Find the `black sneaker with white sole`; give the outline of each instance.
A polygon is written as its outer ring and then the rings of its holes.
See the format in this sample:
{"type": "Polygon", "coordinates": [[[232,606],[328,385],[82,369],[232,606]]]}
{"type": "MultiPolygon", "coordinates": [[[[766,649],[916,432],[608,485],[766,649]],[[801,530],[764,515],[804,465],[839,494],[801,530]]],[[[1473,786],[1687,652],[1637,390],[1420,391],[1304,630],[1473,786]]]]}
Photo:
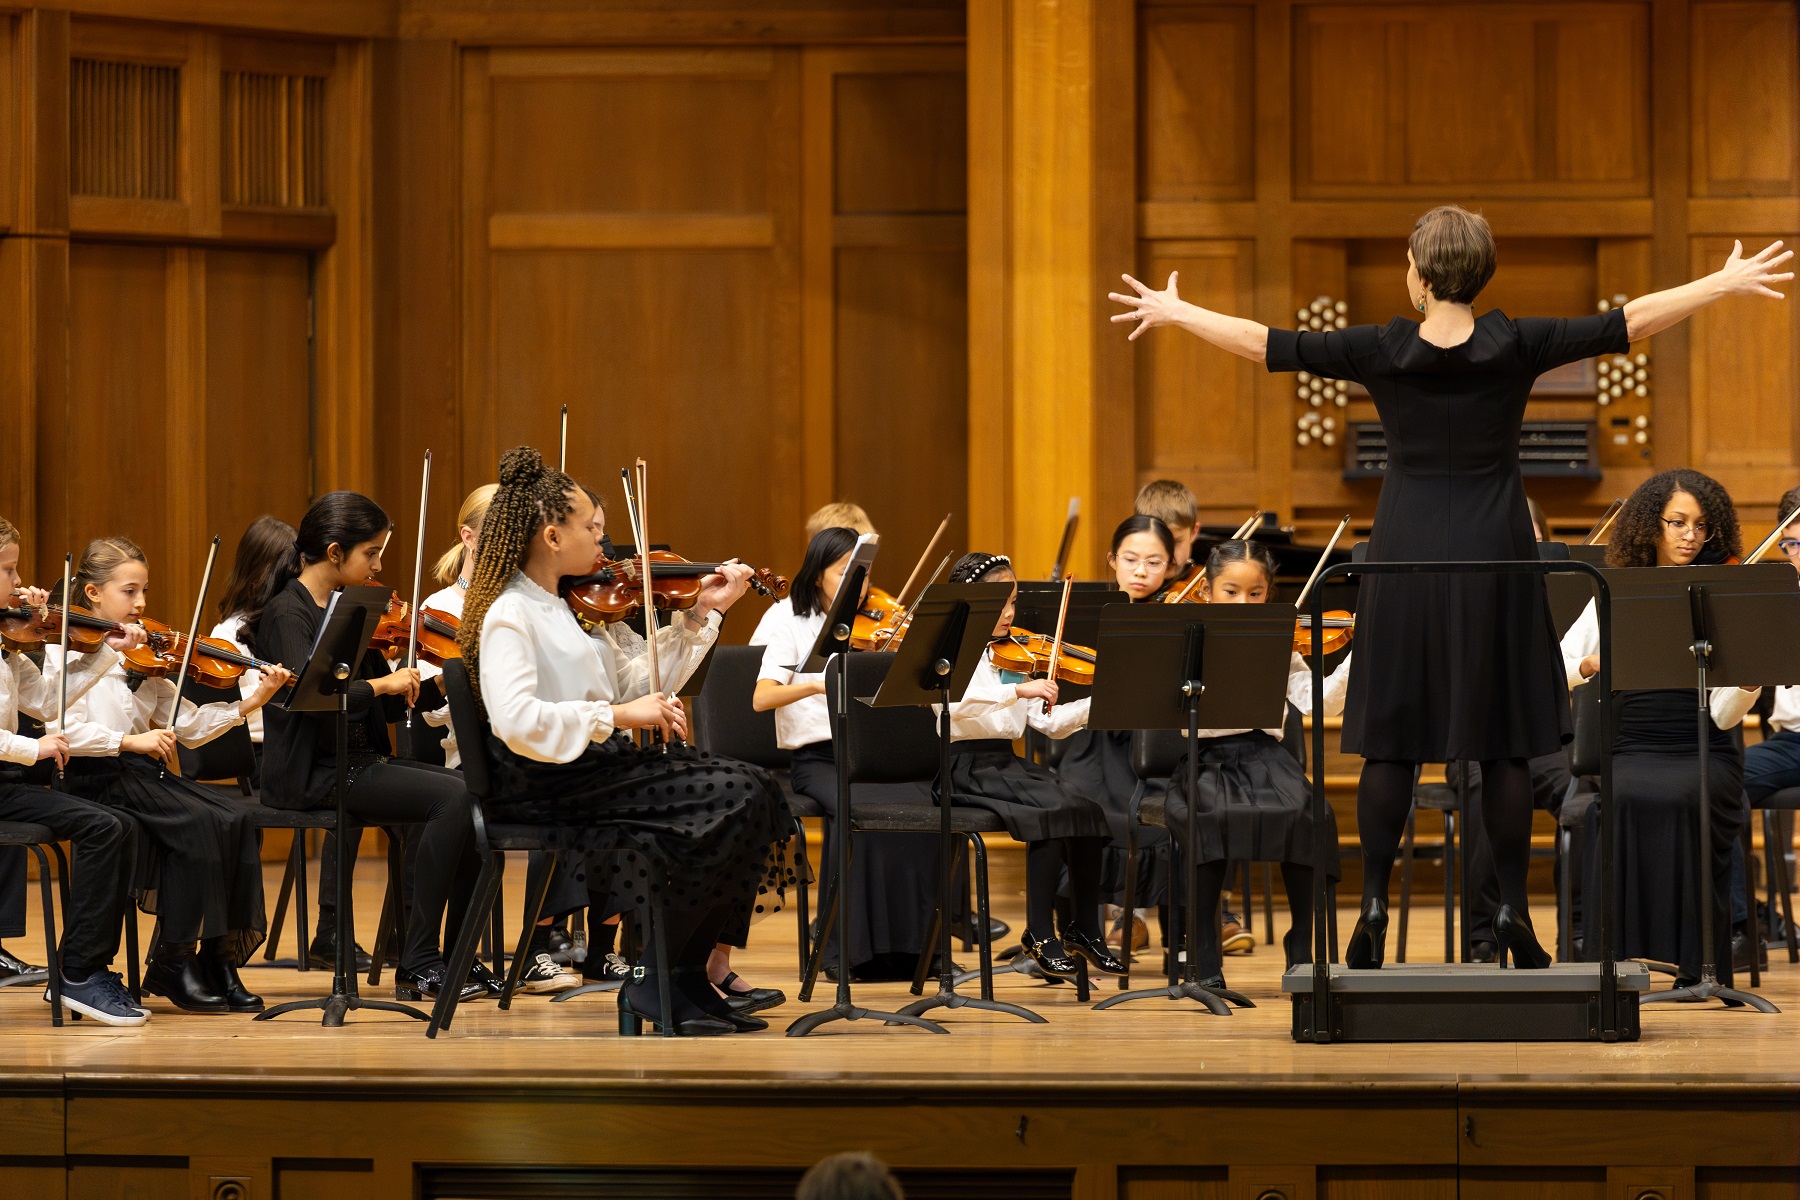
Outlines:
{"type": "Polygon", "coordinates": [[[572,990],[582,985],[581,978],[554,961],[548,952],[538,951],[522,972],[520,990],[530,994],[548,994],[572,990]]]}
{"type": "MultiPolygon", "coordinates": [[[[108,1026],[129,1027],[143,1026],[150,1015],[135,1003],[117,972],[97,971],[87,979],[78,983],[64,980],[60,988],[61,1005],[72,1013],[92,1018],[108,1026]]],[[[51,995],[46,987],[45,999],[48,1003],[51,995]]]]}

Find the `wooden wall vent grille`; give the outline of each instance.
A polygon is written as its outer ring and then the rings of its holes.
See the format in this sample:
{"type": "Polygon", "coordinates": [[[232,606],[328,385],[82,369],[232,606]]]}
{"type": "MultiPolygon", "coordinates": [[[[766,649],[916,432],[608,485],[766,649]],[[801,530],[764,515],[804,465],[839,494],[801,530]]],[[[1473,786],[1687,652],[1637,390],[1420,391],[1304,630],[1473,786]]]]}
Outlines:
{"type": "Polygon", "coordinates": [[[221,160],[223,176],[222,202],[229,205],[306,209],[325,208],[325,80],[319,77],[227,71],[222,80],[221,160]]]}
{"type": "Polygon", "coordinates": [[[79,195],[158,200],[178,199],[180,116],[180,68],[172,66],[75,58],[71,61],[70,164],[72,192],[79,195]]]}

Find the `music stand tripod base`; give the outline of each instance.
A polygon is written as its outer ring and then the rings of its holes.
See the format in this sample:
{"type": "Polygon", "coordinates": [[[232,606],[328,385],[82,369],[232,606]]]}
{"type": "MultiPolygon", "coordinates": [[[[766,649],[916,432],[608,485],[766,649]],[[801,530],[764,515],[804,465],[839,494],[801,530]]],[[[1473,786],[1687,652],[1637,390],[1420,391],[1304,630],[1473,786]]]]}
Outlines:
{"type": "MultiPolygon", "coordinates": [[[[1542,970],[1505,968],[1492,964],[1450,963],[1389,964],[1377,969],[1351,969],[1335,963],[1328,965],[1329,1010],[1326,1026],[1332,1042],[1491,1042],[1502,1041],[1565,1042],[1602,1041],[1600,962],[1556,963],[1542,970]]],[[[1320,1026],[1314,1010],[1315,966],[1296,964],[1283,975],[1282,988],[1293,1000],[1293,1041],[1316,1042],[1320,1026]]],[[[1640,996],[1649,990],[1650,973],[1641,962],[1617,962],[1618,1040],[1638,1041],[1640,996]]]]}

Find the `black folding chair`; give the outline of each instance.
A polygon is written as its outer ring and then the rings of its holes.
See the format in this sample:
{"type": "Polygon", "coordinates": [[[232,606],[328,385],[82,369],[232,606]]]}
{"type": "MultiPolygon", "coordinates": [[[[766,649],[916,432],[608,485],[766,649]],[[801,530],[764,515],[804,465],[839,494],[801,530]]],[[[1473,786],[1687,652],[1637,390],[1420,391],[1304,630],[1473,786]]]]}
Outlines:
{"type": "Polygon", "coordinates": [[[778,747],[774,710],[757,712],[751,704],[764,654],[761,647],[717,646],[701,690],[693,701],[696,745],[704,751],[767,769],[781,787],[793,820],[798,855],[796,895],[800,973],[804,974],[811,949],[808,885],[813,875],[807,855],[804,818],[823,818],[824,810],[817,802],[794,791],[789,776],[791,753],[778,747]]]}
{"type": "Polygon", "coordinates": [[[68,903],[68,862],[61,848],[58,836],[48,827],[33,823],[0,821],[0,846],[23,846],[34,855],[38,863],[43,914],[46,961],[45,980],[38,980],[28,976],[17,977],[22,986],[45,982],[48,988],[52,1027],[62,1027],[61,984],[62,976],[56,926],[55,898],[52,892],[52,878],[57,879],[65,911],[68,903]],[[49,847],[57,861],[58,870],[53,874],[44,847],[49,847]]]}
{"type": "MultiPolygon", "coordinates": [[[[487,752],[489,727],[476,705],[466,668],[460,659],[446,661],[442,680],[461,754],[464,782],[470,796],[476,849],[482,864],[470,905],[449,960],[445,984],[435,1004],[426,1035],[431,1039],[452,1024],[462,990],[472,969],[478,941],[501,888],[507,851],[554,851],[558,831],[552,826],[490,823],[485,818],[481,804],[491,796],[491,771],[487,752]]],[[[523,927],[501,1000],[501,1008],[507,1008],[524,969],[531,935],[539,918],[552,873],[548,870],[525,901],[523,927]]],[[[653,892],[650,926],[658,948],[658,961],[667,964],[661,896],[662,888],[653,892]]],[[[658,972],[660,1010],[666,1014],[673,1010],[667,969],[658,972]]],[[[639,1026],[621,1013],[621,1033],[638,1033],[639,1026]]],[[[677,1036],[673,1020],[662,1027],[664,1036],[677,1036]]]]}

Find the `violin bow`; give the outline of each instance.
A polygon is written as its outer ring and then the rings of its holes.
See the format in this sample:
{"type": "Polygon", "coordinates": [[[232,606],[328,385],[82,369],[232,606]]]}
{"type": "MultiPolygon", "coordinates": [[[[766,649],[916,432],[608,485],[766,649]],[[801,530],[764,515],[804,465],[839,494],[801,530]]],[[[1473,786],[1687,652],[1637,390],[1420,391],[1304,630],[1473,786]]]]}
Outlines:
{"type": "MultiPolygon", "coordinates": [[[[636,483],[635,492],[628,492],[628,507],[634,515],[638,557],[640,562],[642,604],[644,616],[649,686],[652,694],[663,692],[656,640],[655,596],[652,577],[647,518],[647,461],[639,457],[634,464],[636,483]]],[[[662,738],[659,726],[658,742],[666,747],[667,742],[662,738]]]]}
{"type": "Polygon", "coordinates": [[[1800,519],[1800,508],[1796,508],[1777,524],[1767,537],[1760,542],[1752,553],[1743,559],[1746,565],[1758,563],[1779,540],[1781,535],[1795,520],[1800,519]]]}
{"type": "Polygon", "coordinates": [[[1624,503],[1623,498],[1615,498],[1583,539],[1582,545],[1593,545],[1598,543],[1598,539],[1606,534],[1615,520],[1624,503]]]}
{"type": "MultiPolygon", "coordinates": [[[[1060,603],[1058,617],[1048,665],[1048,678],[1054,684],[1060,663],[1066,618],[1071,596],[1074,577],[1071,573],[1063,579],[1063,592],[1060,603]]],[[[1047,703],[1044,708],[1047,715],[1053,705],[1047,703]]]]}
{"type": "Polygon", "coordinates": [[[1347,513],[1342,519],[1321,554],[1310,576],[1296,600],[1295,605],[1297,611],[1302,610],[1316,582],[1325,569],[1328,558],[1346,529],[1351,518],[1347,513]]]}
{"type": "Polygon", "coordinates": [[[945,570],[951,560],[951,555],[945,555],[916,598],[906,607],[886,639],[875,649],[882,652],[897,647],[895,644],[923,597],[925,590],[929,588],[945,570]]]}
{"type": "MultiPolygon", "coordinates": [[[[72,553],[66,553],[62,592],[63,610],[59,643],[60,652],[59,696],[57,730],[66,738],[67,691],[67,681],[69,669],[68,652],[68,639],[70,620],[69,612],[72,600],[72,553]]],[[[63,784],[64,768],[60,763],[55,772],[57,789],[61,790],[63,784]]]]}
{"type": "MultiPolygon", "coordinates": [[[[407,669],[417,669],[417,649],[420,627],[420,608],[425,529],[428,518],[427,510],[431,472],[432,452],[426,448],[423,462],[410,618],[410,632],[406,663],[407,669]]],[[[413,729],[416,700],[407,708],[406,725],[409,739],[413,729]]]]}
{"type": "MultiPolygon", "coordinates": [[[[195,647],[198,639],[195,633],[203,614],[205,598],[209,589],[220,541],[216,534],[211,541],[187,636],[185,636],[180,668],[175,677],[174,695],[167,727],[173,733],[178,719],[182,687],[191,664],[195,647]]],[[[164,769],[165,776],[174,764],[165,758],[164,769]]]]}
{"type": "Polygon", "coordinates": [[[926,562],[946,532],[953,515],[948,512],[916,562],[904,585],[896,597],[897,601],[903,600],[918,577],[926,562]]]}
{"type": "Polygon", "coordinates": [[[1067,514],[1059,548],[1049,576],[1051,583],[1061,578],[1066,567],[1079,522],[1080,496],[1072,496],[1069,501],[1067,514]]]}
{"type": "Polygon", "coordinates": [[[566,461],[568,422],[568,405],[563,404],[560,411],[559,462],[558,472],[566,474],[566,461]]]}
{"type": "Polygon", "coordinates": [[[1264,515],[1263,511],[1259,510],[1252,513],[1250,517],[1241,525],[1237,529],[1233,536],[1232,540],[1243,540],[1250,536],[1251,531],[1260,523],[1264,515]]]}

